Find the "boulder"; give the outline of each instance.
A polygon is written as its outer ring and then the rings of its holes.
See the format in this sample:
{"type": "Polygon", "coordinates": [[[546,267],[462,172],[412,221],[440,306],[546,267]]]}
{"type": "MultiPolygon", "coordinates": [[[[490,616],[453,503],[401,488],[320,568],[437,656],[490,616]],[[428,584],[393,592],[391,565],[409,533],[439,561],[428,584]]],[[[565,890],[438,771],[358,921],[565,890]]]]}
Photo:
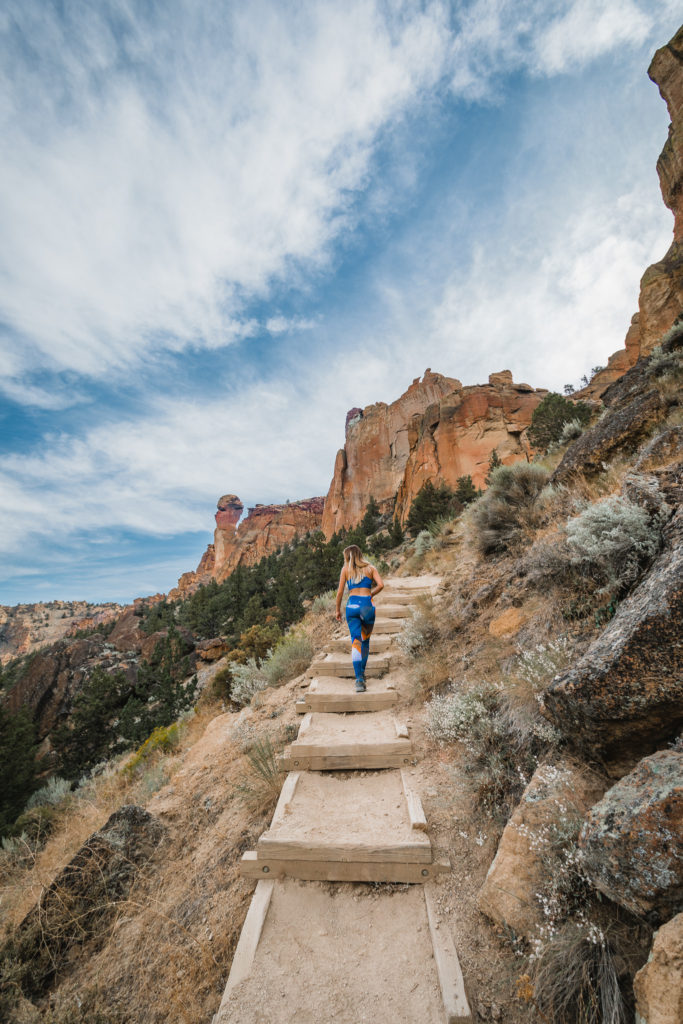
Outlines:
{"type": "Polygon", "coordinates": [[[587,810],[603,795],[605,782],[596,774],[569,762],[563,762],[557,765],[544,765],[537,769],[504,830],[496,853],[478,897],[479,908],[494,921],[512,928],[515,933],[529,939],[535,935],[543,922],[541,907],[536,897],[543,880],[541,857],[553,838],[553,825],[565,821],[570,815],[582,820],[587,810]]]}
{"type": "Polygon", "coordinates": [[[199,643],[196,648],[198,656],[201,660],[210,662],[217,661],[230,651],[231,647],[228,643],[220,638],[213,638],[199,643]]]}
{"type": "Polygon", "coordinates": [[[140,867],[150,858],[166,831],[158,819],[138,805],[126,805],[112,814],[102,829],[90,836],[69,863],[57,876],[12,935],[5,950],[18,966],[15,976],[24,994],[30,997],[41,996],[56,974],[69,964],[72,948],[91,941],[96,945],[105,939],[108,924],[120,913],[140,867]]]}
{"type": "Polygon", "coordinates": [[[609,407],[604,416],[570,445],[552,476],[552,483],[564,483],[578,473],[591,474],[602,471],[606,462],[617,454],[634,452],[655,426],[666,415],[666,405],[659,392],[652,384],[645,373],[648,359],[642,359],[605,392],[602,400],[609,407]]]}
{"type": "Polygon", "coordinates": [[[580,833],[579,846],[583,868],[591,883],[613,901],[654,924],[664,922],[681,910],[683,895],[683,752],[679,748],[660,751],[642,760],[631,773],[619,780],[590,811],[580,833]]]}
{"type": "Polygon", "coordinates": [[[636,975],[634,981],[634,991],[636,999],[636,1024],[679,1024],[683,1019],[683,913],[676,916],[656,932],[647,964],[636,975]]]}
{"type": "Polygon", "coordinates": [[[675,736],[683,723],[683,636],[681,629],[683,610],[683,509],[679,509],[664,531],[665,547],[645,577],[628,598],[621,603],[613,619],[571,668],[554,679],[543,695],[542,713],[588,755],[611,764],[613,773],[622,775],[636,760],[675,736]]]}

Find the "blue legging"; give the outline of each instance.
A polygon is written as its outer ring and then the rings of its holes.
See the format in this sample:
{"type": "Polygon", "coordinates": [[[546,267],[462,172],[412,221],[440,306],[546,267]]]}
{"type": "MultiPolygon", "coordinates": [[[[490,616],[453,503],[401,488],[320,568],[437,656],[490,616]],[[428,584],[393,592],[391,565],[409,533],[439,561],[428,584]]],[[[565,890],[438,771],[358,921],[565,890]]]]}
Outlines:
{"type": "Polygon", "coordinates": [[[370,596],[362,596],[351,595],[348,600],[346,608],[346,617],[350,632],[352,644],[351,656],[356,679],[358,681],[364,680],[366,666],[369,653],[369,642],[375,620],[375,609],[370,596]]]}

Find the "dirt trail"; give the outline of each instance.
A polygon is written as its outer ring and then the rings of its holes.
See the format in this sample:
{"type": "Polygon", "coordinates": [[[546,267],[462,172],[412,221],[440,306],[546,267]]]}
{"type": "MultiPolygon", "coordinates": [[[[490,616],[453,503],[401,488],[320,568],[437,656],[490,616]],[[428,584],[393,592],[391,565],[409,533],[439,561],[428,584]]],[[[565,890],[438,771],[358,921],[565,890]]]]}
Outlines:
{"type": "MultiPolygon", "coordinates": [[[[255,852],[245,855],[254,871],[270,872],[265,851],[278,848],[280,878],[263,874],[244,926],[223,1000],[213,1024],[269,1024],[371,1021],[375,1024],[430,1024],[471,1020],[450,928],[440,917],[438,895],[421,885],[370,885],[359,882],[314,882],[297,880],[298,860],[320,860],[332,865],[332,874],[308,877],[361,878],[368,861],[397,860],[433,863],[421,801],[411,787],[409,770],[361,770],[360,762],[343,773],[305,771],[288,775],[270,827],[260,839],[255,852]]],[[[309,714],[304,721],[301,739],[325,735],[332,755],[336,744],[366,743],[400,717],[389,711],[365,711],[354,715],[309,714]]],[[[381,608],[389,609],[393,626],[409,615],[414,596],[434,590],[440,581],[434,576],[392,580],[376,606],[378,622],[386,621],[381,608]]],[[[353,681],[345,675],[334,680],[338,693],[349,696],[341,711],[353,706],[353,681]]],[[[398,647],[392,646],[392,659],[398,659],[398,647]]]]}

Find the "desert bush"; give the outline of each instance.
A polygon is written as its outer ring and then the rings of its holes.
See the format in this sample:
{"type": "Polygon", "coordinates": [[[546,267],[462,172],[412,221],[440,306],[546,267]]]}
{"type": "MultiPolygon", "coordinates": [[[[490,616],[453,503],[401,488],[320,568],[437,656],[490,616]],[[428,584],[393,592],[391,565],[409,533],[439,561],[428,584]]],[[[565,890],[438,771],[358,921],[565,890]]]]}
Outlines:
{"type": "Polygon", "coordinates": [[[238,794],[252,811],[264,813],[277,802],[283,781],[283,771],[279,765],[276,750],[270,737],[264,737],[251,743],[246,752],[248,767],[248,775],[238,788],[238,794]]]}
{"type": "Polygon", "coordinates": [[[528,683],[536,693],[540,693],[551,680],[568,665],[572,655],[572,646],[567,637],[560,636],[544,644],[538,644],[528,650],[519,650],[514,667],[514,672],[528,683]]]}
{"type": "Polygon", "coordinates": [[[601,930],[595,927],[570,922],[542,949],[533,969],[534,1001],[544,1018],[556,1024],[625,1024],[629,1017],[619,982],[618,954],[601,930]]]}
{"type": "Polygon", "coordinates": [[[584,425],[579,418],[575,418],[564,423],[559,439],[559,444],[564,445],[577,438],[583,433],[584,425]]]}
{"type": "Polygon", "coordinates": [[[316,597],[313,601],[311,607],[312,612],[317,614],[326,613],[333,613],[335,608],[336,594],[335,590],[330,590],[316,597]]]}
{"type": "Polygon", "coordinates": [[[433,538],[429,531],[426,529],[418,533],[415,542],[414,551],[416,556],[421,557],[433,547],[433,538]]]}
{"type": "Polygon", "coordinates": [[[574,402],[556,393],[551,393],[545,396],[533,412],[531,424],[528,429],[528,437],[535,449],[545,452],[554,443],[560,440],[565,424],[576,419],[584,426],[589,422],[591,415],[590,407],[586,403],[580,402],[574,402]]]}
{"type": "Polygon", "coordinates": [[[259,666],[254,658],[250,658],[245,664],[236,664],[232,669],[231,699],[239,705],[244,706],[250,703],[255,694],[266,688],[270,685],[269,681],[262,666],[259,666]]]}
{"type": "Polygon", "coordinates": [[[173,750],[178,744],[180,737],[180,728],[176,722],[168,726],[157,727],[144,742],[127,762],[123,769],[124,773],[130,776],[157,751],[167,753],[173,750]]]}
{"type": "Polygon", "coordinates": [[[262,667],[269,686],[276,686],[281,685],[294,678],[305,670],[310,663],[314,653],[311,641],[305,634],[292,632],[286,635],[264,661],[262,667]]]}
{"type": "Polygon", "coordinates": [[[619,496],[612,496],[590,505],[578,516],[567,523],[566,532],[572,563],[583,573],[588,573],[599,587],[599,594],[616,596],[629,588],[658,551],[661,543],[661,523],[657,516],[651,518],[646,510],[619,496]]]}
{"type": "Polygon", "coordinates": [[[411,657],[415,657],[436,641],[439,635],[438,626],[431,607],[419,608],[413,610],[410,618],[406,620],[397,638],[397,644],[402,651],[411,657]]]}
{"type": "Polygon", "coordinates": [[[26,805],[25,810],[29,810],[41,806],[55,806],[61,803],[71,792],[71,783],[68,781],[58,776],[53,776],[48,782],[31,796],[26,805]]]}
{"type": "Polygon", "coordinates": [[[472,509],[472,518],[477,544],[483,555],[503,551],[519,541],[524,531],[540,525],[543,517],[543,502],[541,497],[549,479],[548,471],[538,465],[521,462],[508,466],[500,466],[491,473],[489,488],[472,509]]]}
{"type": "Polygon", "coordinates": [[[464,743],[469,758],[466,769],[473,776],[476,803],[494,819],[502,822],[507,820],[538,764],[540,756],[559,743],[560,736],[533,708],[512,704],[495,686],[481,685],[466,692],[454,692],[434,697],[427,707],[427,732],[441,743],[459,740],[464,743]]]}

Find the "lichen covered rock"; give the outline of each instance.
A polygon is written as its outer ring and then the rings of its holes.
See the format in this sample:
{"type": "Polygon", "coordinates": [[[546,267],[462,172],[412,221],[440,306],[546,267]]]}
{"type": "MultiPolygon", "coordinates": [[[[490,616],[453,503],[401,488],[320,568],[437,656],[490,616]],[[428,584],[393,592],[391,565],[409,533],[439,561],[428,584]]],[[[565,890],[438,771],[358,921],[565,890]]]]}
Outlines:
{"type": "Polygon", "coordinates": [[[678,511],[665,530],[665,548],[642,581],[628,598],[621,603],[613,619],[577,662],[553,681],[543,695],[542,712],[566,735],[590,756],[629,768],[637,758],[649,753],[676,734],[683,723],[683,637],[681,629],[683,618],[683,509],[678,511]]]}
{"type": "Polygon", "coordinates": [[[101,830],[90,836],[67,866],[61,871],[11,936],[2,952],[15,963],[14,984],[28,997],[40,996],[54,976],[68,964],[73,947],[92,942],[95,946],[106,937],[108,925],[121,910],[140,868],[151,856],[165,833],[165,828],[153,815],[137,805],[125,805],[112,814],[101,830]]]}
{"type": "Polygon", "coordinates": [[[536,935],[543,922],[543,914],[537,896],[543,880],[542,858],[546,849],[554,840],[554,825],[571,817],[581,819],[604,792],[605,784],[599,776],[585,769],[579,769],[568,761],[555,766],[545,765],[537,769],[504,830],[496,853],[478,897],[479,908],[491,919],[512,929],[519,935],[530,938],[536,935]]]}
{"type": "Polygon", "coordinates": [[[616,903],[655,924],[666,921],[681,910],[683,895],[683,751],[671,749],[660,751],[642,760],[630,774],[619,780],[590,811],[580,833],[579,843],[583,869],[593,885],[616,903]]]}

